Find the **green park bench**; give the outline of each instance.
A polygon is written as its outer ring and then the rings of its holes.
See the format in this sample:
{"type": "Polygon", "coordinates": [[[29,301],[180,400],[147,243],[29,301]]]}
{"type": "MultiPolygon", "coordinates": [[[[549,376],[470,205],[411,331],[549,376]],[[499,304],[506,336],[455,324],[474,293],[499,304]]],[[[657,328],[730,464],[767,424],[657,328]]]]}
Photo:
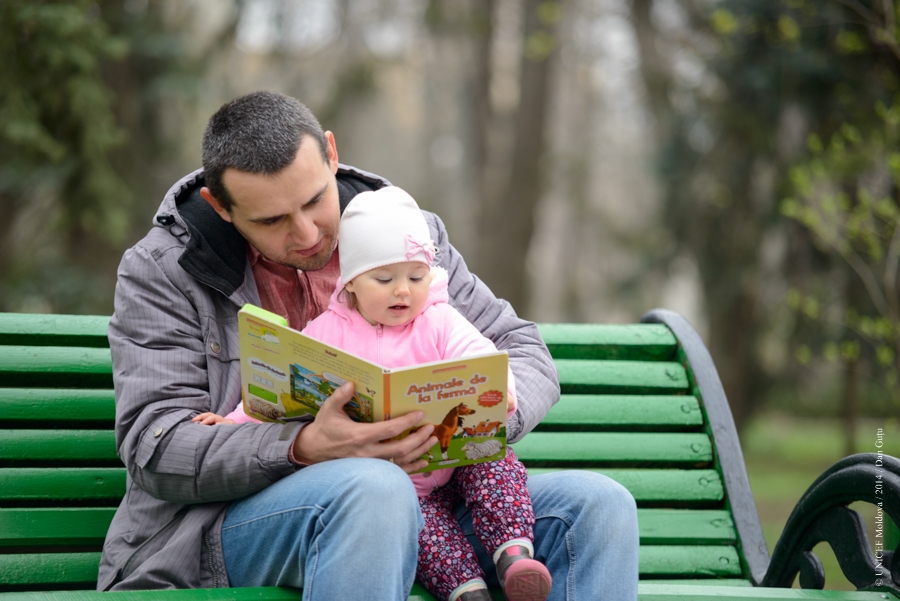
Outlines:
{"type": "MultiPolygon", "coordinates": [[[[578,468],[604,473],[629,489],[637,501],[640,538],[640,601],[787,599],[879,600],[900,597],[900,562],[876,564],[860,517],[845,506],[854,501],[882,502],[885,513],[900,519],[900,462],[888,456],[855,455],[838,463],[817,480],[797,506],[770,561],[728,404],[711,358],[698,335],[684,319],[671,312],[655,310],[633,325],[549,324],[539,326],[561,373],[562,397],[540,426],[514,447],[531,473],[578,468]],[[831,544],[847,578],[864,592],[789,589],[799,572],[801,585],[813,589],[823,586],[822,566],[810,550],[823,539],[831,544]],[[875,582],[878,570],[883,574],[880,589],[875,582]]],[[[0,601],[101,601],[94,590],[101,547],[109,524],[126,487],[126,472],[116,454],[113,426],[115,407],[106,330],[109,317],[17,314],[0,314],[0,601]]],[[[299,601],[299,590],[271,588],[112,593],[136,601],[299,601]]],[[[409,599],[424,601],[432,598],[417,584],[409,599]]]]}

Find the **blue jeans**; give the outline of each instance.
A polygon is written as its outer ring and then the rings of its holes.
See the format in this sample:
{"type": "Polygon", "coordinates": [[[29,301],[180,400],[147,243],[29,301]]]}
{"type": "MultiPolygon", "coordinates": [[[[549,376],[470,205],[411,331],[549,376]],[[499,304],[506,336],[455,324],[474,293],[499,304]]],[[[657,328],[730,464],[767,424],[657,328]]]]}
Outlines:
{"type": "MultiPolygon", "coordinates": [[[[415,575],[418,530],[424,525],[414,489],[406,473],[386,461],[373,459],[342,459],[307,467],[248,498],[230,504],[222,530],[223,549],[231,587],[284,585],[303,588],[303,600],[346,599],[381,601],[406,601],[415,575]]],[[[637,521],[634,500],[623,487],[603,476],[584,472],[559,472],[530,478],[528,484],[536,515],[535,534],[535,556],[546,564],[554,579],[550,600],[604,599],[629,601],[637,599],[638,547],[637,521]]],[[[493,563],[474,535],[467,509],[459,507],[456,512],[461,525],[474,547],[490,584],[497,585],[493,563]]]]}

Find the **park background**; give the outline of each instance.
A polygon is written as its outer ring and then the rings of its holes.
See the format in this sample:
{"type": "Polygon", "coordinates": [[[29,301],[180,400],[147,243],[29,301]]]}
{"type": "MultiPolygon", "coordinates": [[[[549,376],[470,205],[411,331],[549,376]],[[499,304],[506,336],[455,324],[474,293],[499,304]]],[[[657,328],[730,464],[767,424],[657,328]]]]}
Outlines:
{"type": "MultiPolygon", "coordinates": [[[[699,330],[718,366],[741,436],[751,482],[770,551],[798,497],[821,471],[848,453],[883,451],[900,457],[898,365],[900,360],[899,229],[900,142],[900,49],[894,0],[242,0],[3,0],[0,4],[0,283],[0,311],[110,314],[118,258],[151,227],[151,218],[169,185],[199,166],[200,140],[207,119],[224,101],[259,88],[284,92],[305,102],[336,137],[341,161],[381,174],[439,214],[472,269],[524,316],[535,321],[630,323],[655,306],[678,310],[699,330]],[[879,427],[884,447],[875,448],[879,427]]],[[[830,587],[847,587],[827,549],[821,550],[830,587]]]]}

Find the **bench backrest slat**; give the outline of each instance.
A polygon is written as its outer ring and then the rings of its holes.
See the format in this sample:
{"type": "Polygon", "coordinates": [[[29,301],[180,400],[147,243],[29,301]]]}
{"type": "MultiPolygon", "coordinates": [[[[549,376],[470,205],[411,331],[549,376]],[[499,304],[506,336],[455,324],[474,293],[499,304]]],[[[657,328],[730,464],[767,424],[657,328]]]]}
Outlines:
{"type": "Polygon", "coordinates": [[[11,420],[26,422],[57,420],[61,417],[70,422],[82,422],[105,421],[111,425],[115,418],[115,399],[113,389],[69,389],[47,388],[0,388],[0,421],[11,420]],[[48,408],[52,408],[52,413],[48,416],[48,408]]]}

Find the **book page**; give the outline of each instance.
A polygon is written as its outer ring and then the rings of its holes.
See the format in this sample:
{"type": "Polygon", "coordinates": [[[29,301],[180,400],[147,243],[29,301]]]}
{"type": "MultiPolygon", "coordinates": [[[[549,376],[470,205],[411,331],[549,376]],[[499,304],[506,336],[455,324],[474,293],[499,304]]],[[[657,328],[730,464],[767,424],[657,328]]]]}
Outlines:
{"type": "Polygon", "coordinates": [[[389,415],[384,418],[398,417],[416,409],[426,413],[421,424],[433,423],[438,443],[428,452],[429,465],[421,471],[460,466],[498,459],[505,456],[506,432],[508,357],[504,351],[476,357],[440,362],[393,370],[389,373],[390,389],[389,415]]]}
{"type": "Polygon", "coordinates": [[[354,421],[367,422],[377,421],[383,413],[384,391],[384,371],[379,366],[320,342],[284,325],[284,319],[249,304],[239,312],[239,326],[243,407],[247,414],[263,421],[287,421],[309,419],[315,416],[324,401],[344,382],[353,381],[356,391],[353,399],[345,406],[345,410],[354,421]]]}

